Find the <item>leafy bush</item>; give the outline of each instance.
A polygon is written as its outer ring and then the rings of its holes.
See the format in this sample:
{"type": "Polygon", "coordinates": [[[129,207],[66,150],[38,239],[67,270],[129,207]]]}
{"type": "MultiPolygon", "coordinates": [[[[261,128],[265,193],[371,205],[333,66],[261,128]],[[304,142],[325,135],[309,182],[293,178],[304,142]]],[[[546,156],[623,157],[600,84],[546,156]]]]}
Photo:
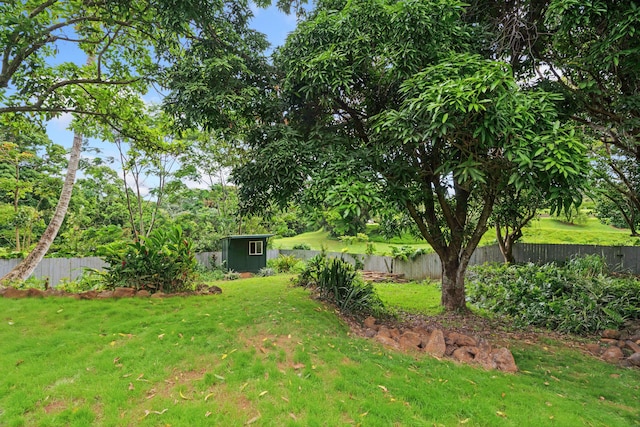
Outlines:
{"type": "Polygon", "coordinates": [[[276,258],[268,260],[267,265],[272,268],[279,273],[285,273],[290,272],[295,265],[299,262],[299,259],[292,255],[281,255],[276,258]]]}
{"type": "Polygon", "coordinates": [[[229,270],[224,276],[224,280],[237,280],[241,277],[239,273],[232,270],[229,270]]]}
{"type": "Polygon", "coordinates": [[[190,290],[197,279],[197,263],[191,242],[183,237],[182,229],[176,225],[167,230],[157,229],[148,236],[128,245],[123,252],[115,251],[104,257],[105,261],[110,265],[107,269],[106,279],[108,288],[123,287],[131,287],[139,290],[143,289],[152,292],[160,291],[169,293],[190,290]]]}
{"type": "Polygon", "coordinates": [[[372,285],[365,282],[352,265],[341,259],[327,259],[321,256],[316,256],[308,261],[306,269],[299,276],[296,282],[299,285],[317,288],[321,298],[329,301],[336,305],[341,312],[352,314],[381,314],[385,308],[372,285]]]}
{"type": "Polygon", "coordinates": [[[24,280],[15,280],[5,284],[6,286],[11,287],[16,289],[20,289],[24,290],[33,288],[34,289],[45,290],[48,286],[48,278],[39,278],[31,276],[24,280]]]}
{"type": "Polygon", "coordinates": [[[260,269],[258,273],[258,276],[265,277],[274,276],[276,273],[274,269],[269,267],[264,267],[260,269]]]}
{"type": "Polygon", "coordinates": [[[399,248],[395,246],[391,246],[391,256],[395,259],[403,261],[415,260],[419,256],[427,253],[426,249],[420,248],[416,249],[412,247],[408,246],[402,246],[399,248]]]}
{"type": "Polygon", "coordinates": [[[311,250],[311,246],[308,244],[304,243],[300,243],[293,246],[294,251],[295,250],[311,250]]]}
{"type": "Polygon", "coordinates": [[[101,290],[105,288],[105,272],[88,268],[84,270],[82,275],[75,280],[63,281],[56,286],[56,289],[66,292],[75,293],[83,292],[91,290],[101,290]]]}
{"type": "Polygon", "coordinates": [[[591,333],[607,328],[619,328],[627,319],[640,319],[640,281],[632,277],[613,277],[606,275],[606,265],[603,259],[597,256],[588,256],[574,259],[563,266],[552,264],[538,266],[531,264],[514,266],[494,265],[470,268],[467,289],[468,299],[474,306],[511,317],[517,326],[534,325],[571,333],[591,333]]]}

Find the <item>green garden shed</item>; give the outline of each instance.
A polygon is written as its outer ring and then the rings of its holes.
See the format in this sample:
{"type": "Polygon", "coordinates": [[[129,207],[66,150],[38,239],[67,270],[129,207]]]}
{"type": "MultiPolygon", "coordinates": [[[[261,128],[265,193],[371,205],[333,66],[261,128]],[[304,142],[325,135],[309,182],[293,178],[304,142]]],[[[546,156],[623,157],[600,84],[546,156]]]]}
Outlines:
{"type": "Polygon", "coordinates": [[[238,235],[228,236],[222,239],[222,261],[228,269],[238,272],[247,272],[256,273],[262,268],[266,267],[267,259],[267,241],[269,237],[274,236],[271,234],[258,234],[254,235],[238,235]]]}

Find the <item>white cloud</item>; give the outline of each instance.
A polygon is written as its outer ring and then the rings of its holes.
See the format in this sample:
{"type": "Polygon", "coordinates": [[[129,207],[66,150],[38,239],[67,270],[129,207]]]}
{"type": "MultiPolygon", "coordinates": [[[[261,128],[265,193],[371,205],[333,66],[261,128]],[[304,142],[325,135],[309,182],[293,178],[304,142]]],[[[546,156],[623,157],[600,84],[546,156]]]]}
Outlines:
{"type": "Polygon", "coordinates": [[[71,113],[62,113],[62,114],[52,119],[49,123],[53,126],[55,126],[57,130],[67,130],[72,120],[72,116],[71,113]]]}

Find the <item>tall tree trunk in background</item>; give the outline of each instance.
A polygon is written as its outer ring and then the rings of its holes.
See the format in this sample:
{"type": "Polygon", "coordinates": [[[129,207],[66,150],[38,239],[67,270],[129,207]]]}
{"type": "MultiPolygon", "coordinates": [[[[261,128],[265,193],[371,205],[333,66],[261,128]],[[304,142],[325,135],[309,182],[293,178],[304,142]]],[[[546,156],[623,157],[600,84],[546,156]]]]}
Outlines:
{"type": "Polygon", "coordinates": [[[75,132],[66,176],[57,206],[53,216],[44,233],[36,246],[25,259],[7,274],[0,279],[0,283],[4,283],[21,280],[26,280],[33,272],[48,251],[56,236],[62,224],[66,214],[71,197],[79,164],[82,147],[82,135],[75,132]]]}

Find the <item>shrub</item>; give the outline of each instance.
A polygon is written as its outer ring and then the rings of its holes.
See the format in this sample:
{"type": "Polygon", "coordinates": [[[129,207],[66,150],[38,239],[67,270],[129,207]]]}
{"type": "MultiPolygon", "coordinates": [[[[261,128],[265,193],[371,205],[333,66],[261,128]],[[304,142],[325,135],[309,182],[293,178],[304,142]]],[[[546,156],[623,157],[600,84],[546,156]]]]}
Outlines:
{"type": "Polygon", "coordinates": [[[383,304],[372,285],[365,282],[359,274],[351,264],[341,259],[327,259],[320,256],[316,256],[308,261],[306,269],[298,277],[297,284],[304,286],[314,286],[319,291],[320,297],[336,305],[341,312],[351,314],[381,314],[384,310],[383,304]]]}
{"type": "Polygon", "coordinates": [[[22,290],[34,288],[33,289],[45,290],[48,285],[48,278],[37,278],[32,276],[24,280],[16,280],[6,283],[7,286],[22,290]]]}
{"type": "Polygon", "coordinates": [[[151,292],[161,291],[169,293],[183,291],[192,289],[197,277],[197,263],[191,242],[183,237],[182,229],[176,225],[167,230],[159,229],[152,232],[148,237],[127,245],[124,252],[114,251],[104,258],[109,265],[106,276],[107,286],[113,288],[120,286],[147,290],[151,292]]]}
{"type": "Polygon", "coordinates": [[[308,244],[304,243],[300,243],[293,246],[294,251],[295,250],[311,250],[311,246],[308,244]]]}
{"type": "Polygon", "coordinates": [[[404,261],[414,260],[421,255],[422,255],[428,252],[422,248],[415,249],[409,246],[402,246],[399,248],[395,246],[390,246],[392,258],[399,260],[404,261]]]}
{"type": "Polygon", "coordinates": [[[56,289],[66,292],[75,293],[83,292],[91,290],[100,290],[104,289],[106,283],[105,278],[106,272],[88,268],[84,270],[82,275],[75,280],[63,281],[56,286],[56,289]]]}
{"type": "Polygon", "coordinates": [[[298,263],[299,259],[292,255],[280,255],[276,258],[268,260],[267,265],[279,273],[285,273],[290,272],[293,267],[298,263]]]}
{"type": "Polygon", "coordinates": [[[236,272],[232,270],[229,270],[224,276],[224,280],[236,280],[240,278],[240,273],[236,272]]]}
{"type": "Polygon", "coordinates": [[[597,255],[572,259],[564,267],[553,264],[538,266],[531,264],[515,266],[499,265],[472,267],[469,273],[467,290],[468,300],[477,307],[511,317],[517,326],[534,325],[571,333],[592,333],[607,328],[619,328],[628,319],[640,319],[640,282],[632,277],[612,277],[606,275],[606,263],[597,255]]]}
{"type": "Polygon", "coordinates": [[[274,269],[269,267],[262,267],[257,274],[259,276],[263,277],[274,276],[276,273],[274,269]]]}

